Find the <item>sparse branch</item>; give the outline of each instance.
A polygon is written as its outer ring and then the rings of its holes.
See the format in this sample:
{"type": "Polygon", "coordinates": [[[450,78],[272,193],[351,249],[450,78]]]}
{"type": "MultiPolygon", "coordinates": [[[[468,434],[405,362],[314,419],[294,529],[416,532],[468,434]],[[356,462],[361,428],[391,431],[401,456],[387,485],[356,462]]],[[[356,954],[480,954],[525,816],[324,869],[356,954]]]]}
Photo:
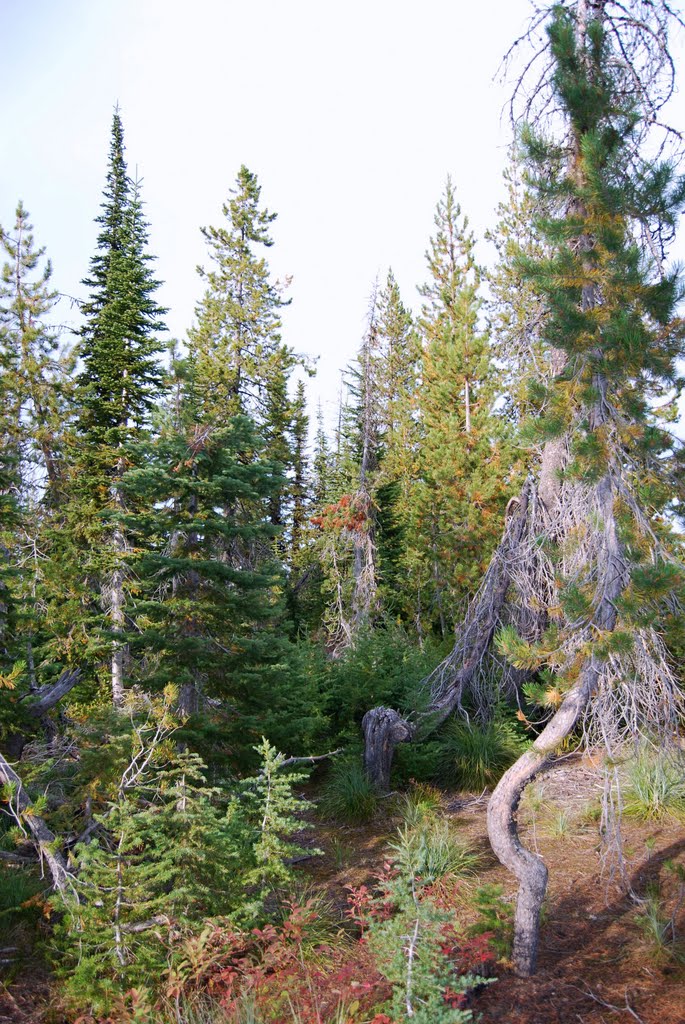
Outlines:
{"type": "Polygon", "coordinates": [[[21,779],[1,753],[0,756],[0,784],[8,787],[12,794],[12,812],[21,828],[27,828],[40,859],[45,860],[52,876],[54,889],[63,892],[67,889],[69,882],[67,866],[63,856],[57,849],[56,838],[41,817],[32,812],[32,802],[26,793],[21,779]]]}

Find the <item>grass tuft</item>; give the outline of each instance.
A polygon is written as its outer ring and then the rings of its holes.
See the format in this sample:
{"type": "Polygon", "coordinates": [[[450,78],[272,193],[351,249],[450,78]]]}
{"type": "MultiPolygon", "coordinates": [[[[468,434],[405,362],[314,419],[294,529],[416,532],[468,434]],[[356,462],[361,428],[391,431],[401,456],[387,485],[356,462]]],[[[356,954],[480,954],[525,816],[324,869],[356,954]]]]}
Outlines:
{"type": "Polygon", "coordinates": [[[681,758],[674,754],[657,751],[650,747],[644,745],[627,767],[625,799],[624,809],[626,814],[644,821],[659,821],[669,817],[685,821],[685,775],[681,758]]]}
{"type": "Polygon", "coordinates": [[[322,789],[318,806],[321,814],[325,818],[352,824],[362,824],[372,820],[377,807],[378,799],[374,788],[367,778],[359,760],[343,760],[333,765],[331,772],[322,789]]]}
{"type": "Polygon", "coordinates": [[[430,818],[413,827],[406,825],[398,831],[398,839],[389,845],[396,861],[406,870],[426,883],[431,883],[447,875],[458,876],[472,875],[478,864],[478,855],[455,834],[448,821],[430,818]]]}
{"type": "Polygon", "coordinates": [[[496,719],[481,727],[461,721],[451,721],[442,734],[439,775],[441,781],[469,791],[478,791],[496,784],[508,767],[514,763],[525,749],[527,744],[520,736],[513,725],[500,719],[496,719]]]}

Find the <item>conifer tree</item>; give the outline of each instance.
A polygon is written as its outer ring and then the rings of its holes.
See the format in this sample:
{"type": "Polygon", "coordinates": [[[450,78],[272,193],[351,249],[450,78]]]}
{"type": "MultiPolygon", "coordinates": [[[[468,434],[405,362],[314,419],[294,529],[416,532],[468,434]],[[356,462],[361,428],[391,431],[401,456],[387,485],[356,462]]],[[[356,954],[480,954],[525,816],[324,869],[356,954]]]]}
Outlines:
{"type": "Polygon", "coordinates": [[[265,695],[260,679],[279,658],[282,646],[273,629],[280,610],[281,573],[273,561],[251,556],[252,551],[269,552],[275,531],[268,521],[268,503],[274,491],[282,487],[282,478],[275,464],[253,456],[257,443],[251,421],[245,416],[235,415],[223,426],[204,424],[194,404],[194,381],[190,370],[180,414],[163,426],[153,445],[147,445],[144,465],[125,474],[122,485],[126,502],[137,511],[123,520],[138,553],[132,558],[140,589],[132,601],[131,614],[135,616],[139,634],[135,647],[146,654],[145,684],[160,689],[171,680],[180,687],[180,707],[185,716],[198,712],[203,696],[219,699],[242,714],[241,729],[248,734],[246,715],[255,715],[265,695]]]}
{"type": "Polygon", "coordinates": [[[443,198],[439,201],[435,216],[436,231],[427,254],[430,281],[419,290],[424,300],[419,326],[425,344],[418,404],[422,432],[420,467],[421,484],[417,490],[415,532],[424,569],[424,588],[430,596],[428,603],[443,636],[461,603],[473,593],[499,534],[508,485],[508,467],[503,464],[496,417],[491,413],[494,402],[493,371],[488,340],[479,326],[481,272],[475,261],[475,240],[457,202],[454,187],[448,178],[443,198]]]}
{"type": "Polygon", "coordinates": [[[50,284],[52,269],[49,259],[41,266],[46,249],[36,247],[28,213],[19,202],[13,231],[0,230],[0,239],[7,261],[3,264],[0,286],[0,369],[3,411],[0,438],[6,480],[3,489],[7,506],[2,517],[7,568],[12,564],[14,599],[20,620],[16,624],[22,636],[16,635],[17,653],[25,661],[28,685],[36,687],[33,651],[40,625],[35,614],[35,600],[41,581],[50,525],[60,501],[64,454],[64,437],[70,415],[69,401],[71,390],[69,375],[74,363],[70,350],[61,344],[58,332],[46,323],[59,297],[50,284]]]}
{"type": "Polygon", "coordinates": [[[66,415],[65,403],[68,389],[67,375],[71,368],[70,352],[61,348],[57,331],[46,322],[58,299],[58,294],[51,286],[52,267],[49,259],[40,267],[46,248],[36,248],[28,213],[20,201],[17,207],[13,232],[0,229],[0,237],[8,262],[4,263],[0,290],[3,342],[15,372],[13,384],[15,427],[22,466],[22,490],[25,495],[40,493],[45,485],[54,492],[59,475],[61,419],[66,415]]]}
{"type": "MultiPolygon", "coordinates": [[[[261,206],[261,189],[256,176],[244,166],[240,168],[230,200],[221,208],[226,222],[220,226],[202,229],[212,262],[211,269],[198,268],[207,289],[196,310],[196,324],[189,332],[189,349],[197,364],[198,399],[202,402],[206,424],[223,423],[233,415],[244,414],[252,417],[272,458],[280,462],[284,470],[291,469],[292,459],[288,436],[292,414],[288,390],[289,376],[298,359],[281,338],[281,309],[289,303],[282,297],[283,286],[273,280],[264,251],[274,245],[269,230],[277,215],[261,206]]],[[[270,517],[273,526],[283,526],[286,489],[284,478],[283,487],[274,493],[270,502],[270,517]]]]}
{"type": "Polygon", "coordinates": [[[561,485],[555,506],[547,509],[558,546],[550,561],[553,584],[546,598],[550,624],[533,643],[504,628],[499,645],[514,666],[541,671],[541,685],[530,693],[554,712],[531,748],[502,778],[489,804],[489,834],[496,853],[520,881],[513,957],[523,975],[535,970],[539,912],[548,879],[545,864],[521,846],[511,820],[523,788],[581,721],[590,743],[601,739],[614,759],[627,738],[655,731],[663,744],[674,731],[676,708],[683,705],[660,632],[670,603],[683,587],[682,567],[673,558],[668,524],[657,514],[661,502],[642,504],[646,495],[673,492],[668,470],[674,442],[653,402],[678,393],[677,361],[685,342],[682,320],[673,314],[683,291],[679,270],[665,271],[636,240],[636,220],[671,226],[685,203],[685,184],[667,163],[649,164],[639,153],[645,117],[651,116],[625,86],[629,70],[617,59],[602,4],[581,4],[574,13],[555,8],[548,31],[554,66],[553,88],[569,125],[568,143],[555,146],[529,129],[523,135],[536,191],[561,201],[562,214],[538,220],[538,227],[551,249],[546,259],[520,255],[520,267],[544,301],[547,312],[543,335],[547,347],[563,354],[563,368],[546,389],[544,415],[529,426],[541,439],[564,440],[561,485]]]}
{"type": "Polygon", "coordinates": [[[388,612],[399,613],[413,621],[421,636],[420,589],[413,585],[418,573],[412,529],[416,496],[421,429],[417,411],[421,366],[421,342],[410,312],[404,304],[393,271],[389,270],[385,285],[378,296],[378,336],[379,340],[378,379],[380,410],[380,469],[375,498],[378,509],[378,556],[383,603],[388,612]]]}
{"type": "Polygon", "coordinates": [[[307,450],[308,442],[309,419],[306,409],[306,395],[304,382],[299,381],[293,406],[292,426],[293,476],[291,487],[292,503],[292,520],[290,544],[291,551],[290,558],[291,567],[298,563],[304,540],[307,525],[308,489],[309,480],[307,450]]]}
{"type": "Polygon", "coordinates": [[[118,109],[113,115],[109,161],[96,253],[91,261],[90,274],[84,281],[91,294],[81,307],[84,316],[79,353],[83,365],[76,384],[77,419],[69,500],[65,513],[67,542],[74,545],[66,560],[83,575],[67,586],[71,592],[81,589],[77,600],[83,607],[89,603],[89,592],[96,591],[107,621],[104,629],[96,614],[86,628],[93,657],[102,657],[107,651],[110,657],[112,698],[115,705],[121,704],[124,692],[127,569],[126,565],[127,540],[120,521],[126,511],[120,482],[133,457],[132,444],[141,438],[149,422],[151,410],[162,389],[162,372],[157,357],[161,347],[155,333],[164,329],[161,319],[165,312],[153,296],[160,283],[153,277],[139,187],[128,175],[124,155],[123,125],[118,109]]]}

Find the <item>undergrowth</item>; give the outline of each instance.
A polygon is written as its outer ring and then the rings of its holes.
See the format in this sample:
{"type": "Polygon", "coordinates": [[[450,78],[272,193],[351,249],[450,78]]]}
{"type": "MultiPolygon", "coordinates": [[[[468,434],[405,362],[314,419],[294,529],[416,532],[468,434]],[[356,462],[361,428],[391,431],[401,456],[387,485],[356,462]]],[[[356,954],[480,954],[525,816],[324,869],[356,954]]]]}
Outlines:
{"type": "Polygon", "coordinates": [[[469,791],[479,791],[496,784],[506,769],[516,761],[526,747],[526,743],[512,724],[498,717],[483,726],[455,720],[449,723],[441,734],[441,747],[439,757],[439,777],[441,782],[469,791]]]}

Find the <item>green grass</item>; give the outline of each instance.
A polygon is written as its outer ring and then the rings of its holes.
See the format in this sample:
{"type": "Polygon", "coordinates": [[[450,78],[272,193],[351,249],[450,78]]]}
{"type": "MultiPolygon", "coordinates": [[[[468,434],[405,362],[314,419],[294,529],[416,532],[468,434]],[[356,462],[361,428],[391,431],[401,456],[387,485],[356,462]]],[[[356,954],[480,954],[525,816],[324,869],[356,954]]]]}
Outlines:
{"type": "Polygon", "coordinates": [[[41,909],[35,903],[29,906],[23,905],[46,889],[46,883],[38,877],[37,873],[32,870],[22,867],[11,867],[0,864],[0,933],[4,934],[14,927],[24,923],[34,922],[41,915],[41,909]]]}
{"type": "Polygon", "coordinates": [[[495,785],[504,773],[518,758],[527,746],[513,725],[500,719],[496,719],[484,726],[470,725],[463,721],[452,721],[442,733],[439,763],[439,781],[470,791],[479,791],[495,785]]]}
{"type": "Polygon", "coordinates": [[[680,964],[685,963],[685,950],[676,935],[674,914],[669,914],[666,904],[663,899],[658,885],[652,885],[648,890],[642,903],[640,913],[636,915],[635,920],[642,934],[651,956],[659,963],[674,962],[680,964]]]}
{"type": "Polygon", "coordinates": [[[455,834],[448,820],[438,819],[427,819],[413,828],[407,825],[398,830],[398,839],[388,845],[398,864],[425,882],[430,883],[447,875],[472,875],[478,864],[478,855],[455,834]]]}
{"type": "Polygon", "coordinates": [[[681,756],[671,753],[666,753],[645,745],[641,747],[634,759],[627,763],[624,811],[628,815],[644,821],[659,821],[669,817],[681,821],[685,820],[685,767],[681,756]]]}
{"type": "Polygon", "coordinates": [[[401,795],[397,802],[397,809],[406,825],[410,827],[414,827],[434,815],[441,809],[441,792],[434,787],[424,783],[414,783],[409,790],[401,795]]]}
{"type": "Polygon", "coordinates": [[[374,788],[367,778],[359,759],[341,761],[333,766],[329,776],[322,788],[318,805],[319,811],[324,818],[345,822],[351,824],[360,824],[370,821],[373,817],[377,807],[378,799],[374,788]]]}

